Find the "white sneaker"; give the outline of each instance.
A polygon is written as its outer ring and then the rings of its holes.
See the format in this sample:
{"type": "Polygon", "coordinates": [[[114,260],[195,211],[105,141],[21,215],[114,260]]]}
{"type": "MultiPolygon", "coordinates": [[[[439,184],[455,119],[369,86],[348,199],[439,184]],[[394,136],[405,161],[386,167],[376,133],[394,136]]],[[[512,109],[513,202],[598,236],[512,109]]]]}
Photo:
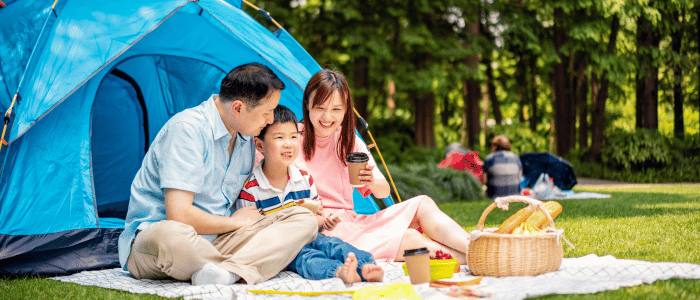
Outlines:
{"type": "Polygon", "coordinates": [[[212,284],[227,285],[231,285],[240,279],[240,276],[239,276],[219,267],[211,262],[204,265],[200,270],[196,272],[191,276],[191,280],[192,284],[197,286],[202,285],[212,284]]]}

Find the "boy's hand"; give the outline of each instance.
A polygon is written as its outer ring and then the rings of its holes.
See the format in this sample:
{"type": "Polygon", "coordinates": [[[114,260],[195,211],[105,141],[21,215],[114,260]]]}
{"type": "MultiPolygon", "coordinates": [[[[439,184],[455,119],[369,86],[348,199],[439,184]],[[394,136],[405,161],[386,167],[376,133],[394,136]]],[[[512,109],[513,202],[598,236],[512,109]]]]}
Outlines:
{"type": "Polygon", "coordinates": [[[327,218],[325,218],[325,223],[324,221],[323,227],[324,229],[329,231],[334,229],[334,228],[340,221],[339,215],[342,214],[342,210],[339,210],[340,213],[336,213],[327,218]]]}
{"type": "Polygon", "coordinates": [[[325,224],[326,218],[320,215],[316,215],[317,220],[319,229],[319,231],[325,228],[325,224]]]}

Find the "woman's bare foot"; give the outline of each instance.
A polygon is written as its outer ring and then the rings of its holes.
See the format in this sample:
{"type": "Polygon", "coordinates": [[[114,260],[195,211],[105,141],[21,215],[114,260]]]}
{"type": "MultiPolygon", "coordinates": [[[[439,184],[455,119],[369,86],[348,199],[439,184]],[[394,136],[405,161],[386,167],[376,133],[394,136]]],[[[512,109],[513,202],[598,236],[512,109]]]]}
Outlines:
{"type": "Polygon", "coordinates": [[[375,264],[368,263],[364,265],[363,265],[361,270],[362,274],[362,276],[366,280],[370,282],[379,282],[383,281],[384,272],[382,267],[379,266],[375,264]]]}
{"type": "Polygon", "coordinates": [[[345,260],[344,265],[339,268],[336,272],[336,277],[341,279],[345,284],[351,284],[362,281],[360,277],[356,270],[358,265],[357,259],[354,253],[350,252],[347,259],[345,260]]]}

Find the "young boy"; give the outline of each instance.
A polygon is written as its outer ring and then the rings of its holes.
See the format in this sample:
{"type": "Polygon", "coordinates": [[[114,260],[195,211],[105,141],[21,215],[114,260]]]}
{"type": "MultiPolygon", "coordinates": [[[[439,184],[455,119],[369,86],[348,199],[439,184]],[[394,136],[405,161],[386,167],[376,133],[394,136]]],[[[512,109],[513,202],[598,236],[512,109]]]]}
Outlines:
{"type": "MultiPolygon", "coordinates": [[[[299,137],[296,115],[286,107],[279,105],[274,110],[274,122],[266,126],[254,140],[255,147],[264,157],[245,184],[235,204],[236,209],[243,207],[256,205],[262,215],[269,215],[288,207],[297,205],[301,202],[317,200],[318,196],[311,176],[306,172],[291,165],[299,153],[299,137]]],[[[320,233],[315,240],[304,247],[294,260],[287,266],[288,270],[296,272],[304,278],[316,280],[338,277],[347,284],[363,281],[383,281],[383,269],[377,265],[371,254],[356,248],[335,237],[328,237],[320,233]]],[[[327,218],[321,215],[322,205],[317,213],[319,230],[332,229],[340,220],[336,217],[327,218]]]]}

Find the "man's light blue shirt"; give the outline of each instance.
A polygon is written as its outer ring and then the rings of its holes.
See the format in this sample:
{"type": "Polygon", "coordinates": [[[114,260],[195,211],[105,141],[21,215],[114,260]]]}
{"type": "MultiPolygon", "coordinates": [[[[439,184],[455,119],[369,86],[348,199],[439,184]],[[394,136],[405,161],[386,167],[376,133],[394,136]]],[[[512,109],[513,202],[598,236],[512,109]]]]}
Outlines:
{"type": "MultiPolygon", "coordinates": [[[[164,195],[164,189],[169,188],[190,191],[194,193],[193,205],[202,210],[213,215],[230,216],[230,208],[236,200],[245,181],[252,171],[254,161],[255,149],[252,137],[238,134],[232,154],[229,158],[229,147],[231,136],[220,117],[214,99],[219,95],[212,95],[209,99],[199,105],[176,114],[165,124],[153,141],[131,186],[131,195],[124,229],[119,239],[119,257],[121,265],[125,269],[136,230],[143,230],[153,223],[166,219],[164,195]]],[[[200,235],[211,242],[217,235],[200,235]]]]}

